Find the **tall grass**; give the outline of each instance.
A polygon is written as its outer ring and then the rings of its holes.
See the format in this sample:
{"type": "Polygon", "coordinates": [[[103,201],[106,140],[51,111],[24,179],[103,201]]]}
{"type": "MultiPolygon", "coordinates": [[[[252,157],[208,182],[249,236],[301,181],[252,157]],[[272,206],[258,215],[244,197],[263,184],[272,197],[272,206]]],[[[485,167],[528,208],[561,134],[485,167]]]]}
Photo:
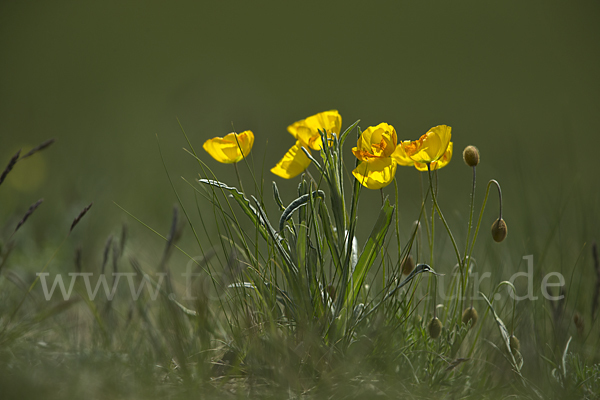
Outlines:
{"type": "MultiPolygon", "coordinates": [[[[377,203],[363,201],[366,189],[348,173],[343,148],[362,133],[357,121],[338,136],[321,132],[323,147],[307,172],[299,177],[296,193],[281,193],[276,182],[255,170],[249,157],[239,163],[250,180],[224,183],[195,150],[186,134],[187,155],[197,160],[200,174],[197,179],[185,178],[185,192],[194,196],[191,205],[165,169],[178,202],[166,235],[147,227],[165,242],[162,251],[145,254],[131,245],[130,228],[108,237],[96,265],[82,265],[80,249],[72,272],[94,273],[93,282],[103,273],[115,290],[112,300],[100,295],[92,298],[82,280],[75,281],[73,298],[64,301],[58,293],[49,301],[44,298],[38,278],[22,275],[10,258],[24,224],[41,203],[32,205],[2,246],[0,288],[0,384],[7,396],[65,398],[146,398],[249,397],[370,398],[375,396],[429,398],[522,396],[528,398],[599,397],[599,378],[597,338],[595,281],[586,285],[581,264],[591,259],[592,250],[586,247],[562,272],[566,279],[562,300],[548,301],[541,294],[542,271],[537,267],[533,279],[535,301],[513,299],[510,294],[523,294],[524,285],[506,281],[516,270],[499,266],[508,259],[516,260],[519,271],[525,271],[528,263],[506,243],[494,243],[487,226],[506,216],[512,231],[522,231],[518,221],[503,213],[499,182],[490,180],[481,194],[476,189],[476,168],[472,165],[471,193],[465,193],[466,219],[453,227],[456,218],[445,218],[459,206],[443,203],[436,171],[423,172],[419,211],[405,227],[398,216],[401,193],[397,185],[377,203]],[[119,285],[115,273],[132,273],[132,287],[143,289],[135,299],[126,284],[119,285]],[[500,216],[486,209],[491,190],[499,192],[500,216]],[[172,262],[174,253],[189,260],[185,278],[172,262]],[[182,234],[195,237],[196,248],[180,248],[182,234]],[[589,289],[589,305],[582,309],[575,293],[589,289]],[[477,280],[483,272],[494,272],[488,282],[479,285],[477,280]],[[360,218],[372,209],[376,218],[360,218]],[[367,230],[362,244],[357,233],[367,230]]],[[[552,240],[550,235],[534,257],[543,259],[552,240]]],[[[66,238],[89,209],[85,209],[64,232],[66,238]]],[[[544,262],[544,273],[559,270],[554,263],[544,262]]],[[[18,153],[8,164],[4,177],[19,159],[18,153]]],[[[132,219],[145,225],[131,210],[126,212],[132,219]]]]}

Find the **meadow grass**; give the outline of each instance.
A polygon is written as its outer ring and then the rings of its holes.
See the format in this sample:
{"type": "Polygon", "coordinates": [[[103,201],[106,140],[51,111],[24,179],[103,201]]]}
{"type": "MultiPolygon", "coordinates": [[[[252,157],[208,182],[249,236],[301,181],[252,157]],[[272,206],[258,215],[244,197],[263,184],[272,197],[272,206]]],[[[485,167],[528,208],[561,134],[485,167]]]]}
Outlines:
{"type": "MultiPolygon", "coordinates": [[[[344,151],[362,132],[357,121],[338,134],[320,131],[321,151],[308,153],[313,165],[297,178],[297,192],[281,193],[276,182],[247,157],[235,164],[237,182],[222,182],[182,130],[187,144],[186,155],[198,161],[199,178],[186,178],[185,197],[165,169],[178,203],[166,236],[135,217],[135,210],[125,210],[133,223],[140,223],[164,241],[162,250],[143,255],[126,225],[105,240],[97,266],[82,265],[80,249],[76,251],[73,266],[46,275],[46,288],[60,272],[69,286],[68,273],[77,273],[71,297],[63,298],[60,286],[48,300],[40,274],[52,269],[54,257],[65,259],[63,245],[90,209],[90,205],[66,224],[62,244],[35,256],[18,251],[18,238],[43,201],[35,202],[20,219],[7,223],[0,251],[0,383],[4,398],[277,398],[371,398],[377,396],[396,398],[600,398],[597,308],[600,285],[600,269],[596,245],[579,247],[578,257],[559,263],[551,249],[563,221],[553,221],[546,235],[534,235],[528,254],[505,238],[527,234],[526,218],[508,217],[498,181],[478,182],[473,154],[465,153],[465,175],[473,191],[464,193],[466,208],[456,219],[455,205],[444,203],[438,170],[420,172],[421,186],[410,191],[421,205],[409,223],[399,217],[402,192],[396,179],[377,200],[361,201],[367,190],[348,171],[344,151]],[[548,289],[558,300],[547,300],[542,283],[550,271],[564,275],[565,284],[548,289]],[[536,255],[531,281],[508,282],[515,272],[528,272],[530,253],[536,255]],[[115,289],[110,298],[101,285],[96,295],[89,295],[101,275],[106,278],[106,289],[115,289]],[[44,267],[29,274],[19,269],[23,259],[44,267]],[[195,238],[195,246],[179,246],[183,235],[195,238]],[[188,260],[186,268],[175,268],[173,258],[188,260]],[[527,292],[538,299],[515,300],[511,295],[523,296],[527,292]],[[487,272],[491,275],[479,284],[480,277],[487,272]],[[506,236],[505,218],[511,227],[506,236]]],[[[20,158],[20,152],[9,160],[0,184],[16,163],[51,145],[49,140],[20,158]]]]}

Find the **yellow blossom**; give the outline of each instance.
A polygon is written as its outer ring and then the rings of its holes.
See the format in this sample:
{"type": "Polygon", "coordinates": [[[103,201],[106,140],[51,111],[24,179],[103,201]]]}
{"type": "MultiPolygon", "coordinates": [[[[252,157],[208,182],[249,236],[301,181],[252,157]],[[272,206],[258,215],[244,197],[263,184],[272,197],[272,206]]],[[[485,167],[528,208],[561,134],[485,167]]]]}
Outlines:
{"type": "Polygon", "coordinates": [[[254,134],[248,130],[238,134],[234,132],[227,134],[224,138],[216,137],[206,141],[203,146],[204,150],[216,160],[222,163],[235,163],[240,161],[250,153],[254,142],[254,134]]]}
{"type": "Polygon", "coordinates": [[[406,154],[412,161],[427,164],[436,161],[442,157],[446,151],[451,139],[451,127],[445,125],[442,125],[431,128],[428,132],[423,135],[416,141],[403,141],[401,144],[402,148],[406,154]]]}
{"type": "MultiPolygon", "coordinates": [[[[396,163],[402,166],[415,166],[416,169],[420,171],[428,171],[427,164],[423,163],[415,162],[411,159],[406,154],[401,145],[398,145],[395,152],[392,154],[392,158],[396,161],[396,163]]],[[[448,165],[452,158],[453,152],[453,142],[450,142],[447,147],[446,151],[440,159],[436,161],[431,162],[430,167],[431,171],[435,170],[440,169],[448,165]]]]}
{"type": "Polygon", "coordinates": [[[353,148],[352,152],[361,162],[353,172],[356,179],[364,186],[370,189],[379,189],[385,187],[394,179],[396,168],[396,161],[391,157],[396,148],[397,136],[394,127],[386,123],[382,123],[374,127],[370,127],[363,132],[357,142],[357,147],[353,148]]]}
{"type": "Polygon", "coordinates": [[[273,173],[283,178],[290,179],[302,173],[310,164],[310,160],[302,150],[303,146],[307,151],[314,150],[320,150],[322,146],[322,140],[319,131],[325,131],[329,137],[332,134],[340,135],[342,119],[337,110],[322,112],[300,121],[294,123],[287,128],[288,132],[294,136],[296,142],[271,171],[273,173]]]}
{"type": "Polygon", "coordinates": [[[450,141],[451,137],[451,127],[445,125],[441,125],[432,128],[425,134],[415,141],[404,141],[398,145],[392,156],[396,163],[403,166],[414,166],[420,171],[428,171],[427,164],[430,164],[431,170],[439,169],[447,165],[450,161],[452,157],[453,145],[450,141]]]}
{"type": "MultiPolygon", "coordinates": [[[[431,162],[430,167],[431,171],[435,170],[440,169],[448,165],[452,158],[453,150],[453,142],[450,142],[448,146],[446,151],[441,158],[436,161],[431,162]]],[[[415,162],[415,168],[420,171],[428,171],[427,164],[415,162]]]]}

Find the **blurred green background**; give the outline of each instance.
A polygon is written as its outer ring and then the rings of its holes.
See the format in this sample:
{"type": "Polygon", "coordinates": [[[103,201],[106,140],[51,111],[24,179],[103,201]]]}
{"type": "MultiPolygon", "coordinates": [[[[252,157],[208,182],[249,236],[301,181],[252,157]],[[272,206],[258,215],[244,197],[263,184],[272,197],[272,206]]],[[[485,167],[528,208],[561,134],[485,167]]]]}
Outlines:
{"type": "MultiPolygon", "coordinates": [[[[113,200],[166,233],[175,200],[162,165],[156,139],[157,134],[169,172],[187,201],[193,196],[189,187],[178,178],[196,179],[199,165],[181,149],[187,147],[176,118],[181,122],[197,150],[224,181],[235,183],[232,166],[220,166],[200,149],[206,139],[233,131],[253,130],[257,137],[250,161],[258,172],[265,166],[265,201],[272,207],[270,181],[277,179],[285,201],[291,201],[298,181],[284,182],[267,171],[294,142],[285,127],[293,122],[324,110],[339,109],[345,127],[360,118],[363,129],[383,121],[394,125],[400,139],[415,139],[436,124],[452,125],[455,161],[440,172],[441,203],[451,221],[462,220],[468,208],[470,173],[459,154],[468,143],[478,146],[481,152],[479,202],[485,181],[496,177],[504,186],[508,226],[547,229],[564,209],[575,210],[572,233],[583,223],[598,233],[598,121],[600,101],[600,26],[597,22],[600,8],[598,1],[464,1],[312,2],[100,1],[2,1],[0,5],[0,159],[3,165],[20,146],[25,150],[52,136],[58,140],[52,148],[18,165],[0,192],[2,222],[19,217],[39,196],[47,199],[28,226],[38,239],[61,237],[81,207],[94,200],[93,210],[79,234],[95,240],[128,219],[113,200]]],[[[398,168],[403,223],[415,220],[420,199],[418,174],[414,169],[398,168]]],[[[365,191],[362,204],[367,220],[370,201],[379,203],[379,194],[365,191]]],[[[515,237],[527,247],[527,232],[515,237]]],[[[353,164],[349,143],[346,148],[348,162],[353,164]]],[[[485,228],[495,218],[491,210],[485,228]]]]}

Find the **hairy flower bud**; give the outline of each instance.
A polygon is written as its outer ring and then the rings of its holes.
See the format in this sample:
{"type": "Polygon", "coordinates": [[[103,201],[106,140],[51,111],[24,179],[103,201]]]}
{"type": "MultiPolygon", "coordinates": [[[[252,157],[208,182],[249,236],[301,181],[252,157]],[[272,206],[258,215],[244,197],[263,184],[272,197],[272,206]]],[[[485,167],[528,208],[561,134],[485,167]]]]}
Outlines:
{"type": "Polygon", "coordinates": [[[442,324],[440,320],[436,317],[431,320],[431,321],[428,326],[428,328],[429,334],[432,339],[436,339],[440,336],[442,329],[442,324]]]}
{"type": "Polygon", "coordinates": [[[512,352],[515,353],[516,351],[520,351],[520,342],[515,335],[511,335],[510,338],[510,344],[512,352]]]}
{"type": "Polygon", "coordinates": [[[469,145],[464,149],[463,154],[463,159],[466,164],[471,167],[474,167],[478,165],[480,160],[480,156],[479,151],[475,146],[469,145]]]}
{"type": "Polygon", "coordinates": [[[476,323],[478,319],[478,314],[476,310],[472,307],[468,307],[470,308],[465,309],[462,315],[462,322],[466,325],[468,326],[470,321],[472,321],[471,323],[471,327],[473,327],[476,323]]]}
{"type": "Polygon", "coordinates": [[[507,234],[507,226],[504,220],[502,219],[497,219],[492,225],[491,230],[493,239],[497,242],[501,242],[506,238],[507,234]]]}
{"type": "Polygon", "coordinates": [[[413,271],[415,267],[415,263],[413,258],[410,254],[409,256],[405,258],[403,263],[402,266],[402,274],[407,275],[408,275],[413,271]]]}

